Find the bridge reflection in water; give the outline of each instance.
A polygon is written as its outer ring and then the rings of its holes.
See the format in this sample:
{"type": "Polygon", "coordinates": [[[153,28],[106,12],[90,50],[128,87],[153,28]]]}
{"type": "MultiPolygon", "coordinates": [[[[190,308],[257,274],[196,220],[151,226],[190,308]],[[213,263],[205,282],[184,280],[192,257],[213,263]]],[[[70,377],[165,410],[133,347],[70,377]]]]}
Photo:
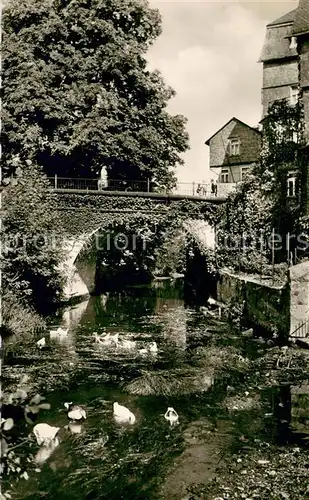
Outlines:
{"type": "Polygon", "coordinates": [[[108,194],[117,192],[123,195],[144,195],[153,197],[160,196],[165,196],[200,199],[210,199],[219,203],[225,200],[229,193],[235,188],[236,184],[224,184],[220,183],[216,184],[216,190],[213,190],[211,184],[207,184],[203,182],[178,182],[174,188],[170,189],[163,187],[154,186],[149,180],[117,180],[109,179],[104,187],[100,179],[82,178],[67,178],[55,176],[48,178],[53,188],[58,191],[68,191],[89,192],[99,194],[108,194]]]}

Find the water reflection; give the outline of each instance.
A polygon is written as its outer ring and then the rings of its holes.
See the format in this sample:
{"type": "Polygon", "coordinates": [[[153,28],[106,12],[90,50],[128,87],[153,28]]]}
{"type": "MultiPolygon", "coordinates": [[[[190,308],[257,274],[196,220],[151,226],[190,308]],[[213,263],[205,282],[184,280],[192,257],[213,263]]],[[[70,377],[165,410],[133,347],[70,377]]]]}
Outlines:
{"type": "Polygon", "coordinates": [[[81,434],[83,431],[83,425],[79,423],[74,422],[70,422],[67,427],[72,434],[81,434]]]}
{"type": "Polygon", "coordinates": [[[282,444],[305,441],[309,438],[309,384],[305,382],[297,386],[285,385],[272,389],[271,394],[272,408],[275,419],[271,426],[273,429],[273,435],[278,443],[282,444]]]}
{"type": "Polygon", "coordinates": [[[89,301],[89,299],[86,300],[72,307],[69,307],[64,310],[62,318],[62,322],[65,328],[72,328],[79,324],[80,321],[87,308],[89,301]]]}
{"type": "Polygon", "coordinates": [[[59,446],[60,442],[58,438],[56,437],[47,444],[44,445],[39,449],[34,458],[34,462],[39,465],[41,465],[47,461],[51,456],[56,448],[59,446]]]}

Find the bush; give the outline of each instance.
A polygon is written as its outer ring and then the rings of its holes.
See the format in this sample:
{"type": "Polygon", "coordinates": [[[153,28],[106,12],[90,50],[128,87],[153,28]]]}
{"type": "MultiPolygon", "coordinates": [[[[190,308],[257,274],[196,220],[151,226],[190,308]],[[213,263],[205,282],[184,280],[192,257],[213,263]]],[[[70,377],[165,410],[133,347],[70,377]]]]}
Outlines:
{"type": "Polygon", "coordinates": [[[54,209],[56,201],[50,189],[49,181],[38,166],[31,164],[22,170],[22,176],[18,178],[16,185],[11,184],[3,190],[3,204],[4,208],[3,219],[3,262],[4,276],[3,283],[4,289],[13,293],[25,303],[40,312],[45,309],[45,305],[61,297],[61,291],[64,283],[58,266],[62,259],[61,242],[63,236],[61,224],[54,209]]]}
{"type": "Polygon", "coordinates": [[[17,298],[13,292],[8,290],[2,296],[2,311],[3,331],[4,335],[8,335],[14,333],[19,336],[28,332],[33,332],[45,328],[45,321],[30,307],[25,304],[22,300],[17,298]]]}

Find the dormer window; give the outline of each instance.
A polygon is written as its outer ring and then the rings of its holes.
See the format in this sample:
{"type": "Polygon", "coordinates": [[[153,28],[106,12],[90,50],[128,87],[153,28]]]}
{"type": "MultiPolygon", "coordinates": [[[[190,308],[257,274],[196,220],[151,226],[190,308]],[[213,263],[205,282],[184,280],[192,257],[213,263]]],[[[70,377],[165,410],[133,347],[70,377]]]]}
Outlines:
{"type": "Polygon", "coordinates": [[[290,89],[290,105],[293,106],[297,104],[298,100],[298,98],[299,90],[297,86],[291,86],[290,89]]]}
{"type": "Polygon", "coordinates": [[[291,36],[289,48],[292,49],[296,49],[297,47],[297,38],[293,36],[292,38],[291,36]]]}
{"type": "Polygon", "coordinates": [[[234,138],[229,140],[229,154],[232,156],[236,156],[240,154],[240,141],[238,138],[234,138]]]}

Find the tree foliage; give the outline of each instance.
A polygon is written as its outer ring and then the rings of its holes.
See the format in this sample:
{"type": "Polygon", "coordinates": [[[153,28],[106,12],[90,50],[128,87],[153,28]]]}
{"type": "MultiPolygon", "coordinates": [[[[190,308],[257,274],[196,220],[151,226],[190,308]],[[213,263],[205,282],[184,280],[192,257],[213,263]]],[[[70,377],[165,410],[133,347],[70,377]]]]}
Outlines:
{"type": "MultiPolygon", "coordinates": [[[[29,479],[30,465],[32,456],[31,449],[34,438],[29,432],[29,424],[32,426],[40,411],[50,409],[50,404],[46,402],[44,397],[37,393],[33,393],[30,386],[28,375],[23,375],[15,386],[15,390],[7,390],[1,393],[1,408],[0,431],[1,453],[1,460],[0,469],[4,487],[11,487],[13,479],[29,479]]],[[[0,499],[4,500],[12,497],[9,490],[0,495],[0,499]]]]}
{"type": "Polygon", "coordinates": [[[169,114],[166,108],[169,100],[174,94],[173,90],[165,84],[159,72],[147,70],[146,51],[161,32],[161,23],[158,11],[149,7],[145,0],[11,0],[4,10],[3,19],[3,122],[4,128],[3,135],[4,155],[8,168],[12,168],[12,157],[18,154],[38,161],[48,174],[58,174],[62,176],[96,176],[103,165],[107,166],[109,178],[151,178],[163,184],[171,181],[173,168],[182,162],[180,154],[188,148],[188,138],[184,128],[185,120],[183,116],[169,114]]]}

